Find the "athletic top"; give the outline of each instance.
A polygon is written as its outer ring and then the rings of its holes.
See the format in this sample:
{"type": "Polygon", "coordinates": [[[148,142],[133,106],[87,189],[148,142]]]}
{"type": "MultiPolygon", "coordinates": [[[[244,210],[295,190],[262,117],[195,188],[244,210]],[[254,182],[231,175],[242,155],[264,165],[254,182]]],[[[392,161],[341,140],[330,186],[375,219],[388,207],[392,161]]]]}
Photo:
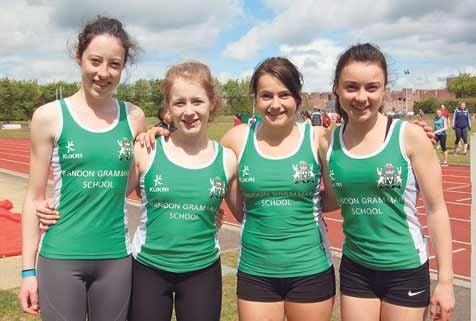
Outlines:
{"type": "Polygon", "coordinates": [[[60,124],[53,151],[51,164],[55,185],[56,208],[62,216],[57,223],[49,228],[43,236],[40,248],[40,255],[51,259],[106,259],[121,258],[130,254],[130,250],[127,227],[126,204],[125,200],[128,175],[133,157],[133,134],[128,120],[126,103],[117,100],[117,117],[111,126],[101,130],[92,130],[77,122],[65,100],[60,100],[60,124]]]}
{"type": "Polygon", "coordinates": [[[326,270],[331,266],[330,255],[326,233],[321,214],[321,203],[319,191],[320,175],[320,167],[315,153],[312,127],[307,124],[298,124],[301,140],[292,154],[282,157],[271,157],[263,155],[257,147],[256,133],[261,123],[259,122],[254,126],[250,126],[246,142],[239,161],[239,183],[245,206],[245,215],[242,227],[242,245],[238,269],[243,272],[254,275],[270,277],[293,277],[310,275],[326,270]]]}
{"type": "Polygon", "coordinates": [[[452,127],[455,128],[464,128],[468,127],[470,130],[471,126],[471,116],[468,110],[466,109],[462,110],[458,108],[454,110],[452,127]]]}
{"type": "Polygon", "coordinates": [[[216,236],[217,230],[215,222],[216,216],[225,194],[228,177],[226,173],[222,146],[214,142],[215,154],[212,160],[203,166],[195,168],[184,167],[173,162],[164,147],[164,141],[163,136],[157,143],[156,149],[152,153],[149,168],[141,175],[140,182],[142,205],[140,223],[135,234],[133,244],[133,254],[136,260],[149,267],[176,273],[195,271],[212,265],[219,257],[219,246],[216,236]]]}
{"type": "Polygon", "coordinates": [[[398,270],[419,267],[428,260],[427,247],[417,216],[416,203],[419,191],[412,166],[405,152],[403,137],[406,123],[395,118],[382,147],[373,154],[362,156],[354,156],[344,147],[342,132],[342,126],[334,129],[327,157],[330,173],[330,181],[336,193],[344,220],[343,227],[345,238],[343,248],[343,254],[352,260],[366,267],[377,270],[398,270]]]}
{"type": "MultiPolygon", "coordinates": [[[[444,128],[444,123],[446,119],[444,116],[439,116],[441,117],[434,117],[433,119],[434,129],[435,131],[440,130],[444,128]]],[[[440,132],[435,135],[441,136],[445,136],[446,134],[446,130],[444,130],[440,132]]]]}

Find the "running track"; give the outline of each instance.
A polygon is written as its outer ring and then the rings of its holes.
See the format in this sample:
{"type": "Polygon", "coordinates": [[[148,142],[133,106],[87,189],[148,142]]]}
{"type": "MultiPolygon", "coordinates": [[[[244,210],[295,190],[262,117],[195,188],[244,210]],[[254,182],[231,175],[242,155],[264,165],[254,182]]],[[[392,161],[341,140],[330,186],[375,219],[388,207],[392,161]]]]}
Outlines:
{"type": "MultiPolygon", "coordinates": [[[[456,278],[466,281],[470,281],[470,258],[471,254],[470,227],[471,199],[470,171],[469,166],[450,166],[443,169],[443,183],[445,200],[448,208],[453,236],[453,254],[454,270],[456,278]]],[[[0,139],[0,169],[4,169],[25,174],[29,174],[29,163],[30,141],[26,139],[0,139]]],[[[343,238],[342,229],[342,220],[339,211],[329,213],[325,216],[328,226],[330,243],[333,250],[340,252],[343,238]]],[[[425,211],[421,197],[417,205],[419,218],[422,225],[425,236],[429,237],[425,211]]],[[[430,251],[430,266],[433,272],[436,272],[436,261],[434,257],[434,252],[429,241],[430,251]]],[[[226,209],[225,220],[230,224],[238,224],[226,209]]],[[[137,199],[136,195],[131,195],[131,199],[137,199]]],[[[2,197],[8,197],[8,195],[2,195],[2,197]]]]}

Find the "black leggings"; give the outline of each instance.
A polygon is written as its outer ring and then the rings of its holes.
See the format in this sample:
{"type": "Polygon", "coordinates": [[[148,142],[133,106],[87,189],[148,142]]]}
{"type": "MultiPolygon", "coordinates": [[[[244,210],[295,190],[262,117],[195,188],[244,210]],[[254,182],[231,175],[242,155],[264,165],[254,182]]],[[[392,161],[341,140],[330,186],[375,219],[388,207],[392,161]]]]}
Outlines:
{"type": "Polygon", "coordinates": [[[216,321],[220,320],[222,293],[222,280],[220,259],[210,266],[201,270],[183,273],[174,273],[160,270],[152,269],[134,260],[133,267],[133,279],[132,296],[129,313],[128,321],[170,321],[171,317],[175,293],[175,313],[178,321],[216,321]]]}
{"type": "Polygon", "coordinates": [[[463,140],[464,144],[468,144],[467,143],[468,127],[460,128],[455,127],[455,132],[456,138],[455,145],[459,145],[458,144],[461,138],[463,140]]]}
{"type": "Polygon", "coordinates": [[[436,135],[435,138],[436,142],[440,142],[439,143],[443,152],[446,152],[447,150],[447,146],[446,144],[447,140],[447,136],[445,135],[436,135]]]}

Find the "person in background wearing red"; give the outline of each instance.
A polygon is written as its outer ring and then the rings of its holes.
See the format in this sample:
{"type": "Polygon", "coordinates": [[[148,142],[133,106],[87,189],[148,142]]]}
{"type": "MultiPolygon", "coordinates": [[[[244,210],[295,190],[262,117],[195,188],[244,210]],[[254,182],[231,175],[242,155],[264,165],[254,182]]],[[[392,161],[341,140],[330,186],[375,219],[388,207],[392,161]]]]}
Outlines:
{"type": "Polygon", "coordinates": [[[449,119],[449,111],[447,107],[443,104],[442,103],[440,107],[441,113],[441,115],[445,117],[447,119],[449,119]]]}
{"type": "Polygon", "coordinates": [[[323,122],[323,127],[327,128],[329,127],[331,123],[331,119],[327,112],[325,112],[323,113],[323,117],[322,124],[323,122]]]}
{"type": "Polygon", "coordinates": [[[236,126],[241,124],[242,123],[241,118],[241,114],[239,113],[234,113],[233,116],[233,126],[236,126]]]}
{"type": "Polygon", "coordinates": [[[336,126],[340,126],[342,122],[341,117],[342,116],[338,115],[337,114],[336,119],[335,123],[336,121],[336,126]]]}

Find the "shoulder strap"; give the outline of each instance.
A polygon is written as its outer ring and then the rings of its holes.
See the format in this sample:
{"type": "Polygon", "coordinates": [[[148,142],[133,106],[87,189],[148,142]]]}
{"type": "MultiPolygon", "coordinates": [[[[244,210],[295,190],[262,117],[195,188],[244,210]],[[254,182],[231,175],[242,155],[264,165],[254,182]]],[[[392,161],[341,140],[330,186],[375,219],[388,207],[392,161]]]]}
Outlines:
{"type": "Polygon", "coordinates": [[[387,138],[391,125],[393,121],[393,118],[389,116],[387,117],[387,121],[385,133],[384,140],[387,138]]]}
{"type": "Polygon", "coordinates": [[[126,119],[127,117],[127,106],[125,102],[121,100],[117,100],[119,109],[120,116],[119,117],[119,121],[122,121],[126,119]]]}

